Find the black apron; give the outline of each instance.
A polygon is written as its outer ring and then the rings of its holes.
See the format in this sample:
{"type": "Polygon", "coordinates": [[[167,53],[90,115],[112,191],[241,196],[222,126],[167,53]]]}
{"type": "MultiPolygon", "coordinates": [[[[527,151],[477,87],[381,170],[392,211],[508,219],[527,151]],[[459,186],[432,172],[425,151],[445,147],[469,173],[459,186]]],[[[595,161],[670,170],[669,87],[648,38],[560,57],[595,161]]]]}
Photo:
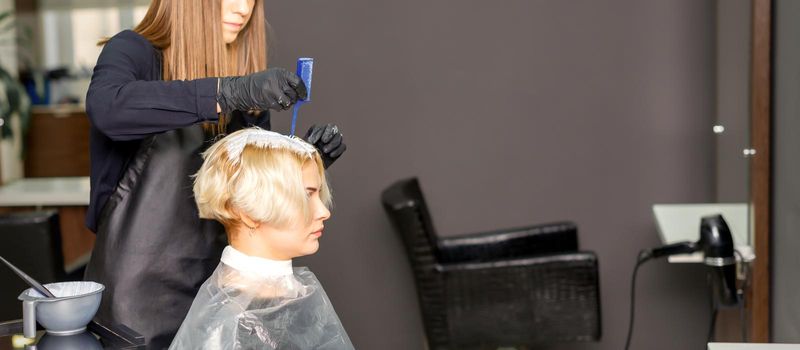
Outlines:
{"type": "MultiPolygon", "coordinates": [[[[86,270],[85,279],[98,282],[106,287],[97,317],[100,322],[108,324],[123,324],[145,336],[148,349],[160,349],[168,347],[187,313],[200,286],[212,273],[218,264],[227,241],[223,226],[214,221],[199,219],[192,191],[192,177],[202,164],[201,153],[213,142],[199,124],[151,136],[143,140],[135,157],[130,161],[122,178],[105,205],[98,220],[97,238],[91,259],[86,270]]],[[[226,131],[231,132],[251,124],[243,114],[235,114],[226,131]]],[[[265,112],[266,123],[260,123],[262,128],[269,128],[269,116],[265,112]]]]}

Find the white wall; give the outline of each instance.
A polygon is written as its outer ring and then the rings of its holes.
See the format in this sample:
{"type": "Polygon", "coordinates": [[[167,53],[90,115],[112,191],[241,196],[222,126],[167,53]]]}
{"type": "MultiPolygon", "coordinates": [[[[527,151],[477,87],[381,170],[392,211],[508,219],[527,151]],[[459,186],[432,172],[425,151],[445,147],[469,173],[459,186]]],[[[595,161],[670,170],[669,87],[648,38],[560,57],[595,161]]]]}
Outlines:
{"type": "MultiPolygon", "coordinates": [[[[21,139],[17,137],[4,139],[0,143],[0,183],[5,183],[22,176],[23,168],[23,164],[20,155],[21,139]]],[[[16,31],[12,30],[4,34],[0,34],[0,40],[3,44],[0,47],[0,66],[14,76],[17,74],[17,69],[16,46],[15,41],[16,31]]],[[[0,12],[11,10],[14,6],[13,0],[0,0],[0,12]]],[[[18,119],[13,117],[10,121],[14,130],[19,130],[18,119]]],[[[0,94],[0,99],[5,99],[5,94],[0,94]]],[[[8,24],[8,19],[3,22],[8,24]]]]}
{"type": "MultiPolygon", "coordinates": [[[[5,34],[0,34],[0,42],[4,43],[0,45],[0,66],[1,66],[16,76],[17,59],[16,56],[16,46],[5,43],[9,40],[13,41],[15,34],[15,29],[5,34]]],[[[14,8],[14,4],[13,0],[0,0],[0,13],[10,10],[14,8]]],[[[4,23],[7,23],[7,19],[4,23]]]]}

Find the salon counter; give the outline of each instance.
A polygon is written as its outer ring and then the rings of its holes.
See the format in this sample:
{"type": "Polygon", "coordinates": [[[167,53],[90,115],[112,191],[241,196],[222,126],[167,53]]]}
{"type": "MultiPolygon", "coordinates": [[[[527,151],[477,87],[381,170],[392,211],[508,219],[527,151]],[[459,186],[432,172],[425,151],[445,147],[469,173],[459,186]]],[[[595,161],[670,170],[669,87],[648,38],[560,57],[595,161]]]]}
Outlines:
{"type": "Polygon", "coordinates": [[[0,206],[5,207],[34,206],[34,207],[57,206],[88,206],[90,197],[89,190],[90,183],[88,177],[46,177],[42,178],[27,178],[19,179],[0,187],[0,206]]]}
{"type": "Polygon", "coordinates": [[[0,213],[50,209],[57,210],[59,214],[65,269],[69,272],[88,261],[94,244],[95,235],[85,227],[84,220],[90,196],[89,191],[89,177],[43,177],[41,178],[24,178],[13,181],[0,187],[0,213]]]}
{"type": "Polygon", "coordinates": [[[792,350],[800,349],[800,344],[779,344],[757,343],[708,343],[708,350],[787,350],[794,349],[792,350]]]}
{"type": "Polygon", "coordinates": [[[14,320],[0,323],[0,350],[9,349],[21,349],[54,350],[77,349],[85,350],[98,349],[131,350],[145,349],[145,341],[143,336],[123,325],[117,325],[113,327],[108,327],[100,324],[95,321],[90,322],[86,332],[68,336],[56,336],[48,334],[39,326],[36,339],[23,338],[23,320],[14,320]]]}

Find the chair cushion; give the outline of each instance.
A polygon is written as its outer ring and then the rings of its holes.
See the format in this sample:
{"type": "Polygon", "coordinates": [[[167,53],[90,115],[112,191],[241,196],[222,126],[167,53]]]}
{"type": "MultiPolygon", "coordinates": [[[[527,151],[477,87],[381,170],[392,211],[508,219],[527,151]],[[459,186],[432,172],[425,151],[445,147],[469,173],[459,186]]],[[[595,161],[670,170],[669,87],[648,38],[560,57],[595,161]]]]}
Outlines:
{"type": "Polygon", "coordinates": [[[557,222],[559,223],[542,224],[454,237],[438,239],[438,262],[442,264],[462,262],[482,262],[519,257],[527,257],[539,255],[556,253],[573,252],[578,250],[577,227],[573,222],[557,222]]]}

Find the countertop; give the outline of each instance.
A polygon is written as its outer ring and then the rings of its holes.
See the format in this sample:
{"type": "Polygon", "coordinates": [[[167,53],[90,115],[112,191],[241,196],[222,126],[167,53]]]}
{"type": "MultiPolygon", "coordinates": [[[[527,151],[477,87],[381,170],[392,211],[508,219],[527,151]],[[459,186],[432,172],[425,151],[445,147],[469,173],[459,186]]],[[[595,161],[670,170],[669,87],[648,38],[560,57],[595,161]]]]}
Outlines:
{"type": "Polygon", "coordinates": [[[19,206],[88,206],[90,198],[90,184],[89,177],[44,177],[42,178],[24,178],[13,181],[0,187],[0,206],[8,207],[19,206]]]}

